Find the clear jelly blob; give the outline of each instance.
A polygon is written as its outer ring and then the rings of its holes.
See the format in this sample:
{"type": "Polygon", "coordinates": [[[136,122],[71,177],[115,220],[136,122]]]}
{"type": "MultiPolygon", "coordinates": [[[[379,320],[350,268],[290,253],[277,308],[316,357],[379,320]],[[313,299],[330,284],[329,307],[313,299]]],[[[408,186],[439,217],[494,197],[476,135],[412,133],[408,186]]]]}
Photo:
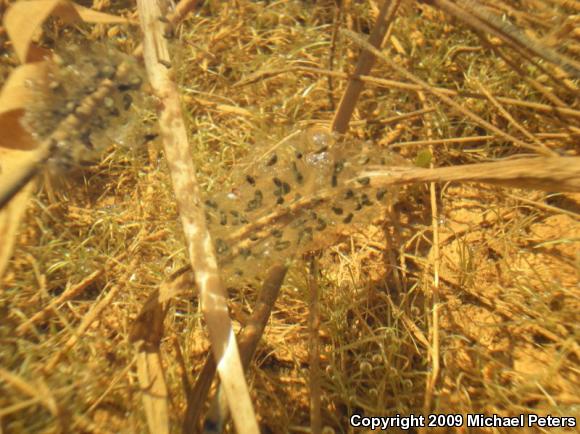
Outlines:
{"type": "Polygon", "coordinates": [[[207,219],[214,241],[217,254],[228,285],[234,286],[259,281],[272,263],[292,260],[295,256],[322,245],[330,232],[341,225],[364,224],[377,216],[381,205],[392,197],[386,189],[373,188],[368,178],[356,176],[370,166],[401,165],[401,160],[383,150],[371,150],[358,143],[338,143],[332,134],[321,128],[311,128],[291,136],[274,149],[253,153],[261,156],[256,160],[241,166],[250,168],[234,176],[234,187],[211,195],[205,201],[207,219]]]}
{"type": "Polygon", "coordinates": [[[121,134],[127,130],[132,106],[139,95],[138,91],[145,77],[133,58],[107,46],[95,44],[91,45],[72,45],[58,50],[46,80],[42,82],[28,84],[37,92],[37,97],[28,108],[23,120],[23,124],[39,142],[50,138],[67,117],[71,115],[82,118],[78,128],[66,132],[66,137],[55,144],[51,162],[63,167],[74,165],[93,160],[110,143],[118,140],[121,134]],[[86,103],[102,84],[108,81],[113,83],[106,95],[91,109],[90,113],[84,113],[86,103]]]}

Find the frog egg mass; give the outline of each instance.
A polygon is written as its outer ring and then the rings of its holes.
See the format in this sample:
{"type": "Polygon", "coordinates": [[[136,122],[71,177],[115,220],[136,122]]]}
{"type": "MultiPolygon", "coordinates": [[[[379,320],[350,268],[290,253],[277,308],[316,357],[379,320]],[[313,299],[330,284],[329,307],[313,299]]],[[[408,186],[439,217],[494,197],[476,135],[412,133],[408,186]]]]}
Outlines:
{"type": "Polygon", "coordinates": [[[379,206],[387,197],[387,189],[372,188],[369,178],[357,178],[357,174],[370,165],[391,165],[393,157],[383,150],[370,150],[353,143],[338,143],[332,134],[318,127],[314,127],[293,135],[274,148],[253,153],[262,156],[256,161],[242,162],[242,167],[249,167],[245,171],[234,175],[233,188],[213,193],[205,200],[206,215],[220,264],[227,284],[255,283],[262,279],[264,272],[275,262],[285,262],[321,244],[328,232],[339,225],[360,224],[368,223],[378,215],[379,206]],[[356,187],[346,181],[356,179],[356,187]]]}
{"type": "Polygon", "coordinates": [[[96,44],[88,45],[73,45],[57,49],[58,54],[49,64],[49,72],[45,78],[28,84],[36,96],[22,120],[23,126],[40,142],[49,139],[68,116],[72,115],[82,120],[77,128],[66,131],[66,138],[55,145],[49,162],[66,169],[81,163],[95,160],[103,149],[113,142],[122,142],[130,129],[133,104],[141,104],[139,91],[144,81],[143,72],[132,57],[105,45],[96,44]],[[99,86],[108,81],[112,84],[103,98],[96,107],[85,108],[84,102],[99,91],[99,86]]]}

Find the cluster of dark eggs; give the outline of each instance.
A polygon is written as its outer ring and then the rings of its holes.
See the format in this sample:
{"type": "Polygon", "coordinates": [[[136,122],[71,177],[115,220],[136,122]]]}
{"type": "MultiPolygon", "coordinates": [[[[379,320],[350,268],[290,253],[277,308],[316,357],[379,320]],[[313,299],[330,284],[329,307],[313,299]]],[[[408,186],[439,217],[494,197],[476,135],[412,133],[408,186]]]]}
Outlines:
{"type": "Polygon", "coordinates": [[[59,51],[51,65],[45,81],[38,83],[29,83],[38,96],[28,109],[23,119],[24,125],[39,142],[52,138],[58,130],[62,130],[64,121],[72,116],[79,119],[75,126],[59,133],[59,139],[52,145],[52,155],[50,161],[61,167],[66,168],[91,161],[113,140],[117,131],[123,128],[128,121],[129,114],[137,93],[144,81],[135,62],[131,57],[106,46],[95,46],[70,47],[59,51]],[[101,95],[96,103],[89,104],[100,91],[101,95]]]}
{"type": "Polygon", "coordinates": [[[352,146],[337,146],[332,135],[319,129],[311,129],[303,132],[272,151],[266,153],[260,161],[251,163],[251,169],[235,177],[233,188],[212,194],[206,202],[206,214],[221,264],[228,278],[246,281],[259,278],[272,262],[285,261],[319,243],[329,229],[353,223],[364,223],[377,216],[375,205],[384,201],[388,193],[386,189],[373,188],[369,178],[358,176],[369,165],[385,165],[390,163],[384,156],[373,157],[371,153],[352,146]]]}

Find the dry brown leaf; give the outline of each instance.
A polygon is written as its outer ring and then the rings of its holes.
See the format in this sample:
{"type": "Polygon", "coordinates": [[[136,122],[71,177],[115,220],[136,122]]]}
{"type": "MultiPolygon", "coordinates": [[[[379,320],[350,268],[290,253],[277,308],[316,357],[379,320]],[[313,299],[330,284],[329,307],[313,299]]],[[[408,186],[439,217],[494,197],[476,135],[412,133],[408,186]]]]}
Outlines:
{"type": "MultiPolygon", "coordinates": [[[[0,280],[10,258],[18,227],[18,225],[22,220],[26,208],[26,204],[32,190],[33,183],[29,183],[28,187],[24,188],[14,197],[10,203],[0,210],[0,280]]],[[[0,191],[8,191],[10,187],[6,187],[16,177],[23,180],[29,168],[38,160],[38,152],[34,151],[10,150],[6,150],[0,149],[0,191]]]]}
{"type": "MultiPolygon", "coordinates": [[[[19,86],[15,83],[24,83],[26,79],[45,73],[45,67],[37,63],[29,65],[25,65],[14,72],[0,95],[0,130],[4,134],[0,135],[0,192],[16,192],[19,180],[29,180],[28,174],[32,173],[31,169],[39,159],[39,152],[35,149],[36,143],[32,137],[21,125],[19,121],[24,112],[24,108],[19,106],[20,102],[28,100],[29,96],[24,86],[19,86]],[[13,149],[2,149],[1,147],[11,148],[13,149]]],[[[0,210],[0,279],[1,279],[11,256],[19,224],[23,217],[27,201],[32,191],[33,184],[29,183],[27,187],[23,188],[8,204],[0,210]]]]}
{"type": "Polygon", "coordinates": [[[48,71],[48,61],[25,64],[13,70],[6,82],[0,93],[0,129],[3,133],[0,137],[0,147],[26,150],[34,148],[38,145],[29,132],[24,129],[20,122],[20,118],[24,115],[26,108],[31,100],[35,98],[35,92],[28,83],[40,83],[44,82],[48,71]]]}
{"type": "Polygon", "coordinates": [[[22,64],[42,59],[45,53],[32,43],[34,37],[41,28],[42,24],[51,16],[55,16],[70,24],[80,21],[105,24],[117,24],[128,23],[127,19],[95,11],[66,0],[34,0],[14,3],[7,11],[4,18],[4,26],[13,44],[16,53],[22,64]]]}
{"type": "Polygon", "coordinates": [[[19,193],[4,209],[0,210],[0,282],[2,282],[2,277],[12,253],[19,223],[22,221],[28,199],[33,188],[33,183],[30,184],[19,192],[19,193]]]}

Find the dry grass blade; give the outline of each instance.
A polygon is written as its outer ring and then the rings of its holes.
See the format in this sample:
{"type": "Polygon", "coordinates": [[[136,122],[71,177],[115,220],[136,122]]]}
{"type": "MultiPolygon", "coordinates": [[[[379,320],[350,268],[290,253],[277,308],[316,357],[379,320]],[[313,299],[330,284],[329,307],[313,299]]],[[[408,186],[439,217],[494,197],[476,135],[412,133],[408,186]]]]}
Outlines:
{"type": "Polygon", "coordinates": [[[64,302],[71,300],[78,296],[90,285],[103,274],[104,270],[102,269],[92,273],[80,282],[79,283],[68,288],[58,297],[53,300],[44,308],[18,327],[16,331],[19,334],[23,334],[32,327],[36,323],[45,319],[64,302]]]}
{"type": "Polygon", "coordinates": [[[486,96],[492,105],[496,107],[496,108],[503,117],[529,140],[533,143],[539,148],[545,147],[545,145],[539,141],[537,137],[536,137],[526,129],[523,125],[513,118],[513,116],[499,103],[497,99],[482,83],[478,82],[477,85],[482,94],[486,96]]]}
{"type": "Polygon", "coordinates": [[[49,372],[55,369],[56,365],[60,362],[61,358],[74,346],[94,321],[96,321],[105,308],[109,305],[120,290],[120,286],[117,285],[112,287],[109,291],[100,301],[96,303],[84,317],[81,322],[74,335],[69,338],[63,346],[46,365],[43,369],[44,372],[49,372]]]}
{"type": "Polygon", "coordinates": [[[484,5],[472,0],[463,0],[458,2],[460,6],[446,0],[431,0],[432,3],[446,12],[465,22],[474,28],[478,30],[490,33],[500,38],[509,45],[519,51],[525,53],[530,53],[554,64],[564,68],[568,73],[576,77],[580,77],[580,65],[576,61],[567,58],[549,48],[544,46],[538,41],[532,40],[523,32],[508,22],[501,19],[485,9],[484,5]]]}
{"type": "Polygon", "coordinates": [[[207,229],[189,146],[178,93],[167,68],[170,64],[167,43],[163,36],[163,25],[158,19],[162,14],[157,1],[142,0],[137,3],[144,37],[144,57],[150,82],[157,96],[163,103],[163,108],[159,115],[159,122],[167,160],[169,165],[192,268],[195,272],[196,282],[201,295],[201,302],[208,328],[214,355],[217,361],[217,366],[233,416],[236,428],[239,433],[259,433],[256,419],[244,377],[237,344],[228,312],[225,292],[219,276],[217,264],[210,235],[207,229]]]}
{"type": "Polygon", "coordinates": [[[564,69],[569,74],[577,78],[580,77],[580,63],[573,59],[568,58],[546,46],[539,41],[531,38],[525,32],[513,25],[508,21],[497,16],[477,2],[472,0],[461,0],[460,3],[464,9],[476,16],[480,22],[484,23],[492,27],[503,40],[516,47],[521,51],[526,51],[564,69]]]}
{"type": "Polygon", "coordinates": [[[54,396],[46,390],[41,390],[38,384],[32,384],[11,372],[7,371],[0,367],[0,379],[22,393],[41,402],[54,416],[57,416],[59,412],[54,396]]]}
{"type": "Polygon", "coordinates": [[[49,304],[29,318],[28,320],[18,326],[16,333],[20,335],[24,333],[37,323],[45,320],[61,305],[66,302],[74,299],[79,296],[88,288],[107,272],[113,271],[114,267],[123,261],[129,253],[135,251],[135,246],[139,244],[139,241],[145,241],[152,240],[165,232],[163,230],[143,237],[143,239],[137,237],[135,243],[131,246],[126,251],[107,261],[104,266],[85,277],[79,282],[65,289],[59,296],[52,300],[49,304]]]}
{"type": "Polygon", "coordinates": [[[580,212],[576,212],[548,205],[548,204],[528,199],[518,196],[512,194],[508,194],[507,196],[518,201],[532,206],[543,210],[552,213],[559,214],[563,214],[567,215],[576,220],[580,220],[580,212]]]}
{"type": "Polygon", "coordinates": [[[429,341],[422,331],[404,311],[399,308],[393,301],[391,297],[385,294],[380,294],[380,296],[385,302],[389,304],[390,308],[395,312],[397,318],[400,318],[403,323],[410,333],[425,349],[429,349],[430,345],[429,341]]]}
{"type": "Polygon", "coordinates": [[[549,149],[544,147],[540,147],[526,143],[496,127],[471,111],[465,108],[446,95],[398,65],[387,56],[365,41],[358,35],[350,31],[344,29],[341,31],[359,45],[372,52],[398,73],[405,77],[409,80],[420,86],[424,90],[435,96],[458,112],[464,115],[484,128],[494,132],[499,136],[523,148],[548,156],[553,156],[558,155],[549,149]]]}
{"type": "MultiPolygon", "coordinates": [[[[423,87],[417,84],[365,75],[356,76],[342,72],[304,66],[297,66],[281,69],[270,69],[251,74],[239,82],[234,85],[234,87],[240,87],[249,85],[257,82],[261,80],[266,80],[282,74],[286,74],[292,72],[301,72],[324,75],[345,79],[357,79],[369,84],[374,85],[379,87],[413,91],[421,90],[423,87]]],[[[499,102],[512,106],[522,107],[543,113],[551,113],[563,116],[575,118],[580,118],[580,110],[564,107],[557,107],[546,104],[521,100],[507,97],[496,97],[499,102]]],[[[458,96],[468,98],[486,99],[485,95],[483,95],[473,92],[457,91],[450,89],[439,87],[433,87],[433,89],[442,94],[453,97],[458,96]]]]}
{"type": "Polygon", "coordinates": [[[518,73],[520,77],[536,90],[542,94],[546,99],[556,106],[566,108],[567,104],[565,103],[546,86],[541,84],[538,80],[528,76],[522,67],[506,53],[498,47],[491,43],[487,35],[486,35],[481,32],[476,32],[481,42],[486,48],[492,50],[497,55],[502,58],[505,63],[509,65],[512,69],[518,73]]]}
{"type": "Polygon", "coordinates": [[[489,163],[484,163],[431,169],[411,168],[396,168],[390,171],[377,171],[365,172],[360,176],[369,176],[375,184],[382,186],[398,185],[422,182],[445,182],[458,181],[465,182],[470,181],[522,188],[529,188],[550,191],[557,191],[580,192],[580,157],[571,157],[567,158],[525,158],[489,163]]]}
{"type": "Polygon", "coordinates": [[[435,145],[458,144],[470,144],[479,142],[483,142],[492,140],[496,137],[492,135],[486,135],[482,136],[476,136],[453,138],[444,139],[424,140],[419,140],[407,142],[396,142],[389,145],[389,147],[394,148],[412,147],[429,145],[431,146],[435,145]]]}

